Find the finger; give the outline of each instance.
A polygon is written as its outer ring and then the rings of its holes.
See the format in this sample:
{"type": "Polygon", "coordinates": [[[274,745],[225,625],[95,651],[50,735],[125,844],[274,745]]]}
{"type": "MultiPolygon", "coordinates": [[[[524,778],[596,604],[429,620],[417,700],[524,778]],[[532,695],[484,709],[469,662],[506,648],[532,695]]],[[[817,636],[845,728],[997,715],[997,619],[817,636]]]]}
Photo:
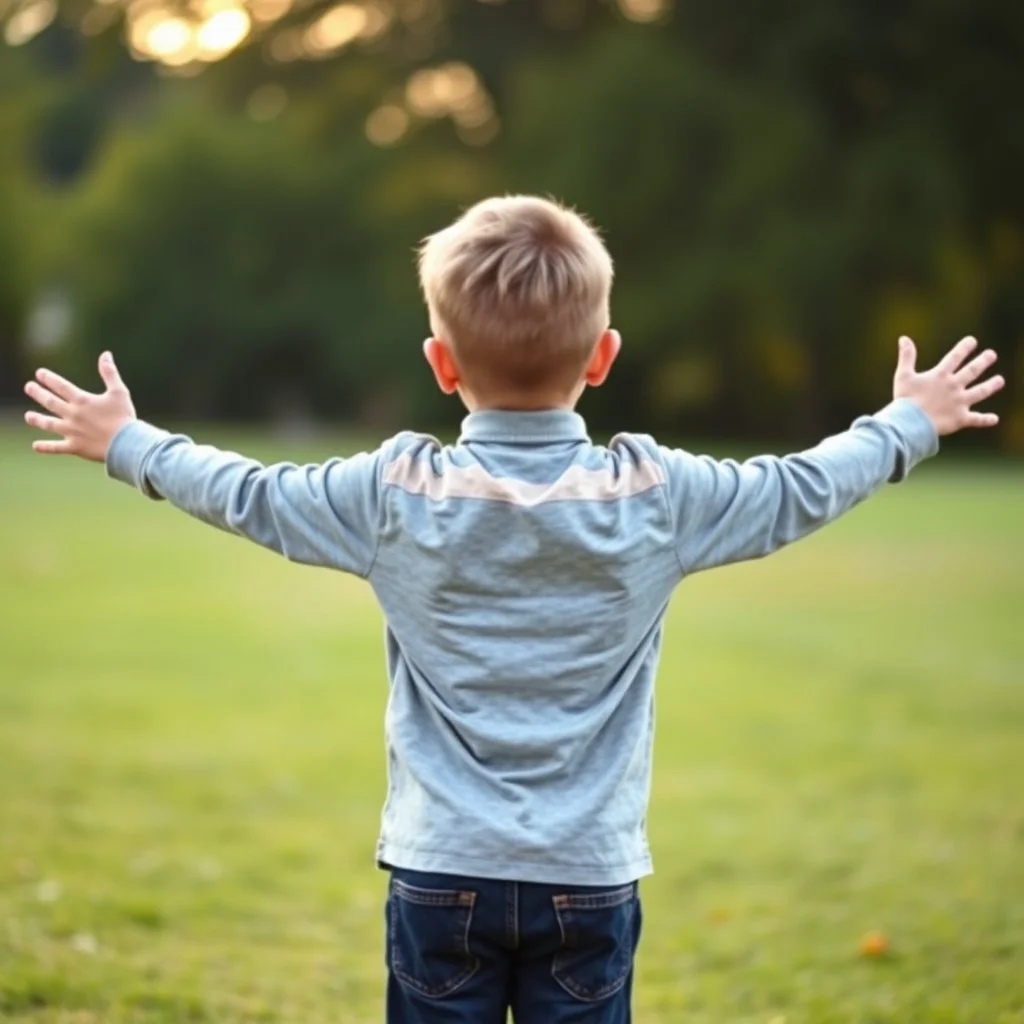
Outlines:
{"type": "Polygon", "coordinates": [[[125,385],[116,367],[112,354],[109,352],[104,352],[100,357],[98,366],[100,375],[103,381],[107,386],[108,390],[126,389],[125,385]]]}
{"type": "Polygon", "coordinates": [[[66,421],[62,420],[57,417],[44,415],[34,411],[29,411],[25,413],[25,420],[28,425],[38,429],[53,433],[65,434],[66,421]]]}
{"type": "Polygon", "coordinates": [[[998,357],[994,350],[988,349],[961,368],[956,374],[956,378],[959,383],[966,385],[977,379],[996,362],[998,357]]]}
{"type": "Polygon", "coordinates": [[[70,402],[85,396],[87,393],[56,373],[46,369],[39,369],[36,374],[37,380],[66,401],[70,402]]]}
{"type": "Polygon", "coordinates": [[[73,454],[73,449],[69,440],[54,441],[42,440],[33,442],[32,446],[34,451],[44,454],[73,454]]]}
{"type": "Polygon", "coordinates": [[[1005,379],[1001,376],[997,375],[965,391],[964,396],[969,405],[973,405],[983,401],[1000,391],[1005,385],[1005,379]]]}
{"type": "Polygon", "coordinates": [[[911,373],[915,372],[916,362],[916,347],[912,339],[906,336],[902,336],[899,340],[897,373],[911,373]]]}
{"type": "Polygon", "coordinates": [[[955,372],[977,346],[977,341],[972,335],[964,338],[954,346],[938,364],[938,369],[947,372],[955,372]]]}
{"type": "Polygon", "coordinates": [[[60,416],[65,416],[69,410],[69,404],[36,382],[32,381],[27,383],[24,388],[26,394],[44,408],[60,416]]]}
{"type": "Polygon", "coordinates": [[[996,426],[999,422],[998,414],[988,413],[970,412],[965,419],[965,426],[971,428],[984,428],[996,426]]]}

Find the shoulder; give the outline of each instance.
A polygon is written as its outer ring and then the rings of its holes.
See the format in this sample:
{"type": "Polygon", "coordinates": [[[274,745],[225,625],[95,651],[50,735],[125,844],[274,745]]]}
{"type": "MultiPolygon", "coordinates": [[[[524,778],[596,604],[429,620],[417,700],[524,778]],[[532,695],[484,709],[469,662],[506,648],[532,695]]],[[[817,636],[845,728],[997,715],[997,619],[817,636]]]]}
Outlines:
{"type": "Polygon", "coordinates": [[[383,443],[379,450],[382,463],[386,465],[402,457],[432,457],[441,451],[443,447],[442,443],[433,435],[412,431],[402,431],[383,443]]]}
{"type": "Polygon", "coordinates": [[[611,438],[608,445],[608,450],[613,453],[640,458],[648,458],[661,459],[661,450],[654,438],[646,434],[627,432],[620,432],[611,438]]]}
{"type": "Polygon", "coordinates": [[[620,432],[610,440],[607,450],[612,458],[619,462],[626,462],[638,467],[645,464],[651,466],[663,483],[666,470],[666,452],[651,435],[628,432],[620,432]]]}
{"type": "Polygon", "coordinates": [[[410,480],[429,477],[437,471],[439,458],[445,447],[432,435],[411,431],[402,431],[383,443],[378,450],[378,464],[379,480],[382,487],[407,484],[410,480]]]}

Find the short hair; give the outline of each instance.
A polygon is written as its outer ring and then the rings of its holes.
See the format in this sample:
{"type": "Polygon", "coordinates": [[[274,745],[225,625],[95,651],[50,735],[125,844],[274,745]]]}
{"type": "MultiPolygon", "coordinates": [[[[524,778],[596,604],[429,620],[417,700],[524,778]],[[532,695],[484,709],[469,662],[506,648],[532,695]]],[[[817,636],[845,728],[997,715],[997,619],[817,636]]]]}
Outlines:
{"type": "Polygon", "coordinates": [[[579,379],[602,332],[609,327],[609,303],[613,272],[612,260],[595,230],[581,215],[554,202],[526,195],[491,198],[471,207],[456,223],[424,240],[419,257],[420,282],[431,314],[432,328],[450,342],[459,368],[469,381],[488,391],[528,393],[554,386],[571,387],[579,379]]]}

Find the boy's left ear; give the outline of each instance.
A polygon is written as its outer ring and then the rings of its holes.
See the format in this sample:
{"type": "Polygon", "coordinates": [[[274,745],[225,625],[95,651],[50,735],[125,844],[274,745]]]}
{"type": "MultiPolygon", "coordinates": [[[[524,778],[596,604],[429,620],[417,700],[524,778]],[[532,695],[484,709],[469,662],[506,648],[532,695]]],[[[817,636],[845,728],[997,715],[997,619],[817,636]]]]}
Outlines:
{"type": "Polygon", "coordinates": [[[603,332],[596,345],[585,371],[584,378],[587,385],[593,387],[598,387],[604,383],[619,352],[622,344],[621,337],[617,331],[609,329],[603,332]]]}

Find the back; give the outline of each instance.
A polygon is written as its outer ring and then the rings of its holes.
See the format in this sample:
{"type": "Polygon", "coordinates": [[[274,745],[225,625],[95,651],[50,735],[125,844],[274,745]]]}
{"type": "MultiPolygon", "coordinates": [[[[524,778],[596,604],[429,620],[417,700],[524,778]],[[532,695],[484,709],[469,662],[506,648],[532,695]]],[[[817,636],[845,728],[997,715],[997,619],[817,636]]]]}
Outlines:
{"type": "Polygon", "coordinates": [[[825,525],[938,449],[933,423],[915,402],[901,399],[806,452],[739,463],[662,448],[643,435],[621,436],[607,449],[591,445],[582,418],[568,411],[474,413],[466,419],[459,444],[449,449],[422,435],[402,434],[372,452],[315,465],[261,464],[131,420],[116,433],[106,457],[109,473],[210,523],[302,562],[358,574],[373,584],[387,619],[391,694],[387,718],[388,789],[378,859],[397,868],[527,882],[621,885],[651,871],[644,830],[653,740],[653,690],[664,610],[674,585],[686,574],[769,553],[825,525]]]}
{"type": "Polygon", "coordinates": [[[408,436],[382,473],[382,536],[370,578],[386,615],[392,689],[387,721],[390,785],[379,858],[391,866],[519,880],[603,884],[635,879],[650,869],[643,829],[653,722],[652,693],[665,606],[680,575],[661,465],[639,443],[623,437],[607,449],[590,444],[582,419],[570,412],[510,413],[492,411],[469,416],[458,446],[443,448],[430,438],[408,436]]]}

